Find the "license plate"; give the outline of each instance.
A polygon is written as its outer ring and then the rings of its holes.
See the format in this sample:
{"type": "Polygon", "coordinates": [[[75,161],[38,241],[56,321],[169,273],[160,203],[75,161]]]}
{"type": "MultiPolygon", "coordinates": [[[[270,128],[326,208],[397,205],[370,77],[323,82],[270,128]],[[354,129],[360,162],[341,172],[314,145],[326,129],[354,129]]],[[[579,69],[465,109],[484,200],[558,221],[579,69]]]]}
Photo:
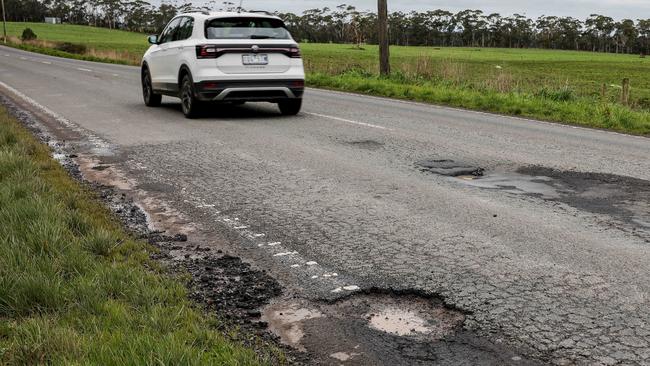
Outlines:
{"type": "Polygon", "coordinates": [[[243,66],[244,65],[268,65],[268,55],[266,54],[248,54],[246,55],[242,55],[243,66]]]}

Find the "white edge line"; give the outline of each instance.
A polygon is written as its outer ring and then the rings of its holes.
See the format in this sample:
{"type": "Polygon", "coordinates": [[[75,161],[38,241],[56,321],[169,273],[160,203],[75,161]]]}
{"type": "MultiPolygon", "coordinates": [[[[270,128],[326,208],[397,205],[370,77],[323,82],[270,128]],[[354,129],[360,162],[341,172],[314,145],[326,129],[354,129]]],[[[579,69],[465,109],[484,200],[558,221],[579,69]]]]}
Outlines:
{"type": "Polygon", "coordinates": [[[315,116],[317,117],[330,119],[338,121],[357,125],[367,127],[378,129],[382,130],[393,131],[393,129],[368,123],[351,120],[333,116],[310,112],[304,112],[305,114],[315,116]]]}

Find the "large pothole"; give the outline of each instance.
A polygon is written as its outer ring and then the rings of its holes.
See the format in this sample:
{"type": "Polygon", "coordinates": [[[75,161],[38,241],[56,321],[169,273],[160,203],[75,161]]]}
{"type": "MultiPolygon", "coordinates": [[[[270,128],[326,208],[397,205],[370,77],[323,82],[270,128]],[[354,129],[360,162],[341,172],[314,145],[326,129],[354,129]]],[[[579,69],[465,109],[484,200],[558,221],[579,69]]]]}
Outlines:
{"type": "Polygon", "coordinates": [[[422,365],[439,364],[443,365],[480,364],[495,365],[520,364],[531,364],[510,349],[502,346],[499,342],[479,337],[462,327],[466,316],[461,312],[447,307],[440,299],[412,294],[398,294],[387,292],[371,292],[354,295],[333,303],[311,302],[293,299],[274,303],[264,309],[262,318],[273,332],[281,338],[284,343],[302,351],[308,352],[314,364],[335,365],[347,364],[358,365],[422,365]]]}

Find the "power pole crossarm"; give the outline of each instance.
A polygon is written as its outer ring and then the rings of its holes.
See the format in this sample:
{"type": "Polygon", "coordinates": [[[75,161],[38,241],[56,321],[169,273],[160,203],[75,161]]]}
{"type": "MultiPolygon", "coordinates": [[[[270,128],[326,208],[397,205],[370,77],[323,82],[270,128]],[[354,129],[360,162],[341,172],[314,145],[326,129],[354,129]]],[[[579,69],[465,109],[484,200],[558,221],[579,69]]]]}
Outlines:
{"type": "Polygon", "coordinates": [[[378,0],[378,18],[379,30],[378,28],[379,35],[380,71],[381,75],[389,75],[391,70],[390,69],[389,36],[388,31],[388,11],[387,0],[378,0]]]}

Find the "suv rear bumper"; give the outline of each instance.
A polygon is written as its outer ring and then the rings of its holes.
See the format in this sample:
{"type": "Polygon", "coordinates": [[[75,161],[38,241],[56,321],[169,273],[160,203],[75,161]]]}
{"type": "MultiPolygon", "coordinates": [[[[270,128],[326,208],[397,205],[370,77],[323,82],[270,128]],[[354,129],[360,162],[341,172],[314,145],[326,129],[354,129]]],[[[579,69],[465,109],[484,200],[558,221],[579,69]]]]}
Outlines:
{"type": "Polygon", "coordinates": [[[303,97],[305,81],[301,79],[290,79],[288,80],[257,80],[203,81],[194,84],[194,88],[197,98],[202,101],[215,101],[219,102],[236,101],[264,101],[275,102],[288,99],[298,99],[303,97]]]}

